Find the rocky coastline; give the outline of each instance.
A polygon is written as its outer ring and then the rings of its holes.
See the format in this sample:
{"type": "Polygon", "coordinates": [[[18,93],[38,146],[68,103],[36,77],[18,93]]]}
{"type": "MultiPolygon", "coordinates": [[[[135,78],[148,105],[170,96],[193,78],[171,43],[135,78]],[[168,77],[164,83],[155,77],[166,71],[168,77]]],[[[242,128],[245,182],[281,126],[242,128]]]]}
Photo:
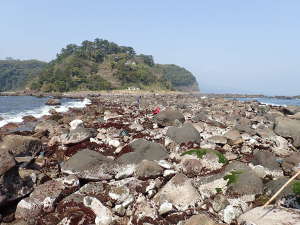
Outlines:
{"type": "MultiPolygon", "coordinates": [[[[155,92],[139,91],[118,90],[96,91],[88,91],[66,92],[60,92],[62,93],[56,92],[53,93],[49,92],[38,92],[27,90],[22,91],[0,92],[0,96],[24,96],[47,97],[51,97],[60,98],[64,97],[69,98],[78,98],[93,97],[103,95],[114,94],[134,94],[132,95],[140,94],[144,95],[145,94],[152,94],[155,92]]],[[[204,96],[214,98],[262,98],[293,99],[300,99],[300,95],[294,96],[274,96],[259,94],[222,94],[206,93],[202,93],[197,91],[193,92],[189,91],[188,92],[178,91],[166,91],[164,92],[160,91],[160,93],[171,94],[184,95],[191,94],[199,96],[204,96]]]]}
{"type": "Polygon", "coordinates": [[[249,225],[300,224],[300,198],[297,188],[300,177],[289,185],[269,207],[263,207],[264,203],[291,177],[300,169],[300,107],[292,106],[285,107],[265,105],[255,101],[242,102],[223,98],[218,95],[180,94],[143,94],[140,98],[138,94],[95,93],[80,93],[67,96],[79,98],[88,97],[92,103],[83,109],[71,109],[66,113],[59,113],[53,110],[50,115],[40,119],[28,118],[23,123],[2,127],[0,131],[0,225],[121,225],[125,224],[140,225],[213,225],[230,224],[249,225]]]}

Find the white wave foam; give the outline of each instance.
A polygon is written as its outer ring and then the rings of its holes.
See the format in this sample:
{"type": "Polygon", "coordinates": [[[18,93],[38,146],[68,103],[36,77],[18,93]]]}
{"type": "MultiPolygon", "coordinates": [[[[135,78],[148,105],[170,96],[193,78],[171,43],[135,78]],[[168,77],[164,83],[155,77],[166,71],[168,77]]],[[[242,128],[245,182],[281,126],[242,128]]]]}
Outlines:
{"type": "Polygon", "coordinates": [[[83,108],[87,105],[92,103],[89,99],[86,98],[82,101],[72,101],[64,103],[61,105],[57,107],[58,106],[49,106],[45,105],[39,108],[33,110],[29,110],[15,114],[13,113],[6,113],[0,114],[0,118],[1,117],[4,119],[0,121],[0,127],[1,127],[9,123],[18,123],[23,122],[23,121],[22,117],[31,115],[37,118],[41,118],[41,117],[46,115],[50,115],[49,110],[54,109],[58,112],[66,112],[71,108],[83,108]]]}
{"type": "Polygon", "coordinates": [[[273,106],[280,106],[287,107],[287,105],[283,104],[278,104],[274,103],[264,102],[262,100],[261,104],[263,104],[273,106]]]}

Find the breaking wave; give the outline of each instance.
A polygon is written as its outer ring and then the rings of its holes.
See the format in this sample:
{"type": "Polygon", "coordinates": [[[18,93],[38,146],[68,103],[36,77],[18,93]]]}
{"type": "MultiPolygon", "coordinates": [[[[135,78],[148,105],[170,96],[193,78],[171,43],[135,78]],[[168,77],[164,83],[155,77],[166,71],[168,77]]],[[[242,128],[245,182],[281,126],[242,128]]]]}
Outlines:
{"type": "Polygon", "coordinates": [[[36,118],[41,118],[41,117],[46,115],[50,115],[50,114],[49,110],[54,109],[58,112],[66,112],[71,108],[83,108],[87,105],[92,103],[89,99],[85,98],[85,99],[80,101],[72,99],[67,100],[63,101],[61,105],[59,106],[52,106],[44,105],[44,102],[42,106],[30,110],[20,111],[22,112],[11,111],[0,113],[0,116],[2,120],[0,122],[0,127],[1,127],[9,123],[18,123],[23,122],[23,117],[26,116],[33,116],[36,118]]]}

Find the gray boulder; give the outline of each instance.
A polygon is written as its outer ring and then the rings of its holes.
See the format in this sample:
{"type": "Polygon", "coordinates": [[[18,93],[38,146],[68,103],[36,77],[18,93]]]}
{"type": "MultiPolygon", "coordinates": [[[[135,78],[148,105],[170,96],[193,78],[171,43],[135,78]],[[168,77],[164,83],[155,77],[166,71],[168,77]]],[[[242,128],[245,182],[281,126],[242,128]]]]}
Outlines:
{"type": "Polygon", "coordinates": [[[153,178],[163,174],[163,170],[156,162],[147,160],[143,160],[143,161],[139,163],[136,169],[135,173],[138,178],[153,178]]]}
{"type": "Polygon", "coordinates": [[[117,163],[113,160],[106,157],[100,153],[88,149],[84,149],[76,153],[72,157],[62,164],[61,169],[62,172],[68,174],[74,174],[79,178],[91,180],[108,180],[113,178],[117,171],[118,167],[117,163]]]}
{"type": "Polygon", "coordinates": [[[61,142],[65,145],[76,144],[84,141],[92,137],[93,135],[90,129],[80,127],[70,131],[69,133],[62,134],[60,137],[61,142]]]}
{"type": "Polygon", "coordinates": [[[278,135],[287,138],[291,137],[293,140],[293,145],[297,148],[299,148],[300,146],[300,121],[298,120],[289,119],[284,117],[277,117],[275,120],[274,132],[278,135]]]}
{"type": "Polygon", "coordinates": [[[200,134],[195,127],[191,124],[188,123],[183,126],[179,128],[175,127],[169,127],[166,134],[169,137],[177,143],[179,144],[191,142],[200,143],[201,139],[200,134]]]}
{"type": "Polygon", "coordinates": [[[54,106],[61,105],[61,103],[59,99],[50,98],[50,100],[49,98],[45,104],[47,105],[54,106]]]}
{"type": "Polygon", "coordinates": [[[184,123],[185,122],[185,118],[183,114],[182,113],[177,111],[168,110],[166,111],[161,112],[154,117],[154,119],[158,125],[165,127],[168,126],[175,126],[178,124],[178,120],[180,123],[184,123]]]}
{"type": "MultiPolygon", "coordinates": [[[[275,180],[270,181],[265,185],[264,190],[265,194],[271,197],[272,196],[289,180],[289,177],[281,177],[275,180]]],[[[287,187],[283,189],[279,195],[278,195],[276,199],[282,199],[280,198],[290,195],[294,195],[293,190],[292,185],[293,187],[293,182],[287,186],[287,187]]]]}
{"type": "Polygon", "coordinates": [[[224,124],[215,120],[209,119],[209,117],[205,114],[207,113],[202,112],[198,112],[192,119],[193,122],[203,122],[209,124],[209,125],[223,128],[226,127],[224,124]]]}
{"type": "Polygon", "coordinates": [[[169,155],[163,146],[157,143],[148,141],[143,139],[137,139],[129,144],[129,147],[134,151],[124,154],[118,158],[118,161],[125,164],[137,164],[141,162],[143,160],[157,160],[166,159],[169,155]]]}
{"type": "Polygon", "coordinates": [[[16,163],[13,156],[7,151],[5,150],[0,150],[0,163],[1,161],[0,168],[0,176],[10,169],[16,165],[16,163]]]}
{"type": "Polygon", "coordinates": [[[17,156],[34,155],[41,151],[43,148],[42,142],[39,139],[27,136],[13,135],[8,135],[4,137],[3,136],[3,140],[0,144],[0,151],[9,151],[13,156],[17,156]]]}
{"type": "Polygon", "coordinates": [[[281,169],[278,162],[277,163],[275,155],[272,152],[260,150],[255,150],[254,153],[254,157],[252,161],[253,164],[256,165],[260,165],[270,170],[281,170],[281,169]]]}
{"type": "Polygon", "coordinates": [[[166,203],[164,202],[168,202],[175,206],[178,210],[186,210],[190,207],[194,207],[197,202],[198,204],[201,200],[200,194],[198,192],[192,184],[190,179],[184,175],[182,174],[177,174],[162,188],[160,190],[154,197],[154,201],[159,205],[166,203]]]}
{"type": "Polygon", "coordinates": [[[225,175],[229,175],[233,174],[233,171],[238,172],[241,174],[237,174],[234,182],[228,185],[227,193],[240,196],[245,195],[253,195],[262,194],[263,192],[263,183],[262,179],[257,176],[251,169],[250,167],[244,164],[236,162],[234,162],[225,167],[225,175]]]}
{"type": "Polygon", "coordinates": [[[0,206],[8,202],[11,202],[21,198],[31,193],[33,189],[34,184],[31,178],[27,176],[28,177],[21,178],[18,172],[18,167],[17,169],[16,167],[9,170],[0,177],[0,206]]]}
{"type": "Polygon", "coordinates": [[[284,207],[276,207],[271,206],[267,207],[259,207],[252,209],[249,211],[241,215],[238,219],[238,224],[253,225],[253,224],[258,225],[285,225],[289,224],[294,225],[300,225],[300,210],[283,208],[284,207]]]}
{"type": "Polygon", "coordinates": [[[300,162],[300,152],[295,152],[291,154],[291,155],[284,159],[283,164],[282,162],[282,167],[284,171],[288,174],[292,174],[297,172],[299,170],[300,162]]]}
{"type": "Polygon", "coordinates": [[[55,133],[57,128],[59,125],[56,121],[52,120],[45,120],[47,121],[43,121],[37,124],[35,128],[35,132],[43,132],[48,131],[50,134],[51,135],[55,133]]]}
{"type": "Polygon", "coordinates": [[[283,112],[286,114],[293,115],[299,112],[300,112],[300,106],[287,106],[283,108],[283,112]]]}
{"type": "Polygon", "coordinates": [[[228,139],[228,144],[232,145],[236,145],[244,142],[243,141],[243,140],[239,131],[235,129],[231,130],[230,130],[223,135],[224,137],[228,139]]]}

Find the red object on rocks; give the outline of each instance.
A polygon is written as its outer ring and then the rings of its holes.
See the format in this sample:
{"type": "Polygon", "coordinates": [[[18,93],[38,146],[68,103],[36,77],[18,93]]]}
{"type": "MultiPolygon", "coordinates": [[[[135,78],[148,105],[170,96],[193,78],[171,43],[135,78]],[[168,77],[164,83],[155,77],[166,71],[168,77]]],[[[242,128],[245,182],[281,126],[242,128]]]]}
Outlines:
{"type": "Polygon", "coordinates": [[[153,114],[157,114],[160,113],[160,108],[158,107],[154,109],[156,110],[153,111],[153,114]]]}

